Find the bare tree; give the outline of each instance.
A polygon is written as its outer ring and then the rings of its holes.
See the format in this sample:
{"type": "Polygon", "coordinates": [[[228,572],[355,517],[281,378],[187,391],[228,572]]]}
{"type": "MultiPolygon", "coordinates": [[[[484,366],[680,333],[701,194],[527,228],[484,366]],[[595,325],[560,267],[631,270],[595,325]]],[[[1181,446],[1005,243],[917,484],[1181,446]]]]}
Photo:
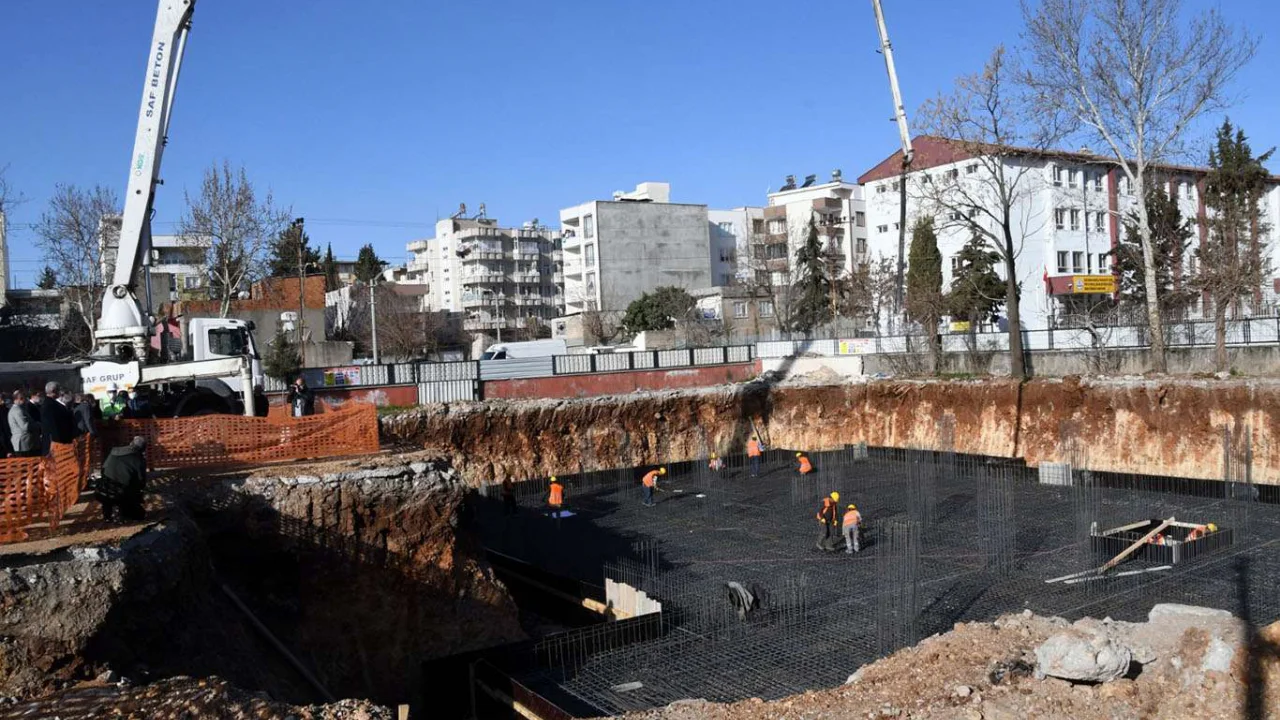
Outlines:
{"type": "Polygon", "coordinates": [[[0,218],[5,218],[12,208],[23,201],[21,194],[15,190],[8,180],[7,175],[8,165],[0,167],[0,218]]]}
{"type": "Polygon", "coordinates": [[[1016,262],[1027,237],[1038,232],[1045,221],[1030,198],[1044,187],[1043,174],[1038,160],[1046,150],[1046,136],[1033,130],[1012,80],[1013,70],[1006,62],[1004,47],[997,47],[981,72],[958,79],[953,93],[927,102],[921,112],[922,125],[929,133],[946,138],[952,150],[952,166],[939,173],[918,172],[909,178],[908,192],[917,197],[924,212],[933,216],[940,232],[959,231],[965,238],[980,237],[999,255],[1005,282],[1004,303],[1007,315],[1011,374],[1018,379],[1025,376],[1020,313],[1020,287],[1016,262]]]}
{"type": "MultiPolygon", "coordinates": [[[[1023,75],[1042,111],[1040,117],[1058,123],[1064,137],[1074,136],[1105,149],[1126,176],[1137,198],[1144,198],[1150,170],[1184,153],[1183,140],[1190,125],[1200,116],[1226,106],[1228,86],[1257,50],[1257,38],[1229,26],[1215,9],[1194,17],[1184,31],[1182,0],[1041,0],[1037,8],[1022,0],[1031,68],[1023,75]]],[[[1167,372],[1166,346],[1158,297],[1156,255],[1145,205],[1140,201],[1136,205],[1147,287],[1146,303],[1154,370],[1167,372]]]]}
{"type": "Polygon", "coordinates": [[[186,193],[187,207],[178,224],[179,235],[186,244],[207,247],[205,265],[212,292],[220,304],[220,315],[226,317],[233,298],[264,271],[267,253],[272,241],[285,227],[289,213],[287,209],[275,208],[270,191],[260,200],[244,169],[233,171],[229,163],[224,161],[220,167],[216,163],[206,169],[199,195],[195,198],[186,193]]]}
{"type": "Polygon", "coordinates": [[[87,335],[65,334],[69,338],[74,338],[71,349],[80,352],[92,352],[96,341],[96,326],[100,314],[104,290],[103,253],[107,246],[115,244],[106,234],[119,232],[118,224],[111,221],[119,211],[119,202],[113,190],[101,185],[85,191],[72,185],[58,185],[36,228],[37,243],[42,250],[47,264],[55,270],[57,285],[87,331],[87,335]]]}

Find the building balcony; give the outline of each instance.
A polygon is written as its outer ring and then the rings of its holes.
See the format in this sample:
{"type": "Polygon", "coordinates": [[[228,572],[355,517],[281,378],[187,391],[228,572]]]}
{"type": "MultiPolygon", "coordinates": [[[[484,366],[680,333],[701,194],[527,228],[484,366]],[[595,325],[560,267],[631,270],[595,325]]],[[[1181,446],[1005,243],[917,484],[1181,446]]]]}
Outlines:
{"type": "Polygon", "coordinates": [[[406,248],[408,252],[425,252],[428,248],[428,242],[425,240],[407,242],[406,248]]]}
{"type": "Polygon", "coordinates": [[[546,299],[540,296],[530,295],[518,295],[513,297],[514,304],[518,307],[540,307],[546,304],[546,299]]]}
{"type": "Polygon", "coordinates": [[[406,271],[411,273],[420,272],[429,272],[429,262],[424,260],[414,260],[406,264],[406,271]]]}
{"type": "Polygon", "coordinates": [[[563,262],[563,251],[559,249],[555,249],[550,252],[550,257],[553,262],[563,262]]]}
{"type": "Polygon", "coordinates": [[[483,261],[499,261],[511,259],[505,252],[486,249],[473,248],[466,254],[460,257],[462,263],[465,264],[483,261]]]}
{"type": "Polygon", "coordinates": [[[765,261],[766,269],[772,272],[779,272],[789,270],[789,259],[785,257],[780,258],[770,258],[765,261]]]}
{"type": "Polygon", "coordinates": [[[504,319],[470,319],[464,321],[463,326],[467,331],[506,329],[513,326],[511,321],[504,319]]]}
{"type": "Polygon", "coordinates": [[[464,241],[469,239],[492,238],[501,238],[507,235],[496,227],[485,226],[461,228],[456,234],[456,239],[464,241]]]}
{"type": "Polygon", "coordinates": [[[500,306],[505,303],[505,297],[499,294],[496,299],[492,294],[483,293],[481,294],[464,294],[461,301],[464,309],[492,308],[496,305],[500,306]]]}
{"type": "Polygon", "coordinates": [[[531,284],[541,284],[543,276],[539,273],[535,272],[533,273],[516,273],[512,275],[513,279],[516,283],[531,284]]]}
{"type": "Polygon", "coordinates": [[[813,209],[819,211],[838,211],[843,209],[843,202],[838,198],[817,198],[812,201],[813,209]]]}
{"type": "Polygon", "coordinates": [[[551,280],[553,283],[562,284],[564,281],[564,272],[556,272],[551,274],[551,280]]]}
{"type": "Polygon", "coordinates": [[[491,284],[504,284],[506,275],[500,273],[476,273],[478,274],[464,275],[461,279],[462,285],[491,284]]]}
{"type": "Polygon", "coordinates": [[[761,244],[772,245],[786,244],[789,238],[786,233],[766,233],[766,234],[759,236],[761,244]]]}
{"type": "Polygon", "coordinates": [[[817,231],[819,236],[824,238],[835,239],[843,239],[845,232],[844,228],[833,225],[817,225],[817,231]]]}
{"type": "Polygon", "coordinates": [[[772,219],[786,218],[787,214],[786,205],[771,205],[763,209],[763,217],[766,221],[772,219]]]}

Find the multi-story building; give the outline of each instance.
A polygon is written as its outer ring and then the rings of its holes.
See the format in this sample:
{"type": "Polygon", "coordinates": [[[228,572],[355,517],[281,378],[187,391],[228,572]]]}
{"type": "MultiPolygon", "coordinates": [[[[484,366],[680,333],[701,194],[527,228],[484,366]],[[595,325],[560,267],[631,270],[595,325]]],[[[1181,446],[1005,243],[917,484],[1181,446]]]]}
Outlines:
{"type": "Polygon", "coordinates": [[[633,300],[659,287],[672,286],[690,289],[713,285],[707,205],[670,203],[670,184],[659,182],[645,182],[629,193],[616,192],[611,200],[592,201],[561,210],[565,315],[572,315],[595,310],[607,313],[622,313],[633,300]]]}
{"type": "Polygon", "coordinates": [[[720,287],[745,283],[752,278],[749,260],[752,246],[752,239],[763,237],[763,207],[741,207],[729,210],[708,210],[711,275],[713,284],[720,287]]]}
{"type": "Polygon", "coordinates": [[[466,313],[464,328],[470,331],[499,334],[504,329],[526,329],[537,323],[547,323],[562,312],[564,297],[560,288],[561,260],[555,232],[533,221],[519,228],[502,228],[496,220],[484,217],[483,209],[479,215],[467,219],[461,212],[436,224],[436,237],[407,244],[409,258],[405,271],[406,282],[429,285],[429,291],[424,297],[424,309],[466,313]]]}
{"type": "MultiPolygon", "coordinates": [[[[1067,321],[1082,307],[1104,301],[1118,290],[1110,253],[1119,244],[1124,220],[1139,202],[1124,172],[1109,158],[1082,152],[1027,150],[1002,154],[1005,177],[1017,179],[1011,215],[1015,234],[1017,279],[1021,286],[1021,318],[1024,329],[1043,329],[1067,321]]],[[[943,258],[944,287],[949,287],[958,265],[957,255],[973,233],[967,218],[958,214],[970,213],[984,223],[995,222],[977,209],[962,210],[949,202],[943,211],[935,200],[939,183],[950,183],[971,198],[989,197],[995,160],[966,154],[955,144],[941,138],[924,136],[914,139],[915,156],[907,184],[908,227],[924,214],[942,212],[952,217],[935,217],[939,248],[943,258]]],[[[890,156],[859,178],[870,198],[866,204],[871,254],[897,259],[901,152],[890,156]]],[[[1155,175],[1177,201],[1183,217],[1193,221],[1207,216],[1202,191],[1207,168],[1164,166],[1155,175]]],[[[1264,223],[1272,229],[1280,222],[1280,181],[1278,177],[1263,202],[1264,223]]],[[[1208,236],[1204,224],[1198,223],[1196,238],[1180,265],[1189,275],[1195,272],[1195,248],[1208,236]]],[[[1276,289],[1268,286],[1261,294],[1258,310],[1275,310],[1276,289]]],[[[1202,316],[1204,309],[1198,301],[1190,312],[1192,317],[1202,316]]],[[[1270,243],[1272,257],[1280,260],[1280,247],[1270,243]]]]}
{"type": "Polygon", "coordinates": [[[786,286],[790,284],[795,255],[800,246],[806,241],[809,222],[813,221],[820,237],[843,273],[849,273],[867,259],[867,233],[863,189],[860,185],[844,181],[840,170],[835,170],[829,183],[818,184],[814,175],[807,176],[799,187],[792,176],[788,176],[782,189],[768,195],[768,205],[762,211],[763,233],[753,238],[750,257],[740,259],[740,266],[745,265],[757,285],[786,286]]]}
{"type": "MultiPolygon", "coordinates": [[[[181,300],[208,298],[208,278],[206,257],[212,242],[204,238],[173,235],[151,235],[151,250],[150,267],[151,307],[157,310],[164,304],[181,300]]],[[[104,282],[109,283],[115,270],[122,217],[116,215],[103,218],[99,234],[100,254],[100,267],[104,282]]],[[[140,268],[135,281],[135,294],[141,302],[146,303],[146,266],[140,268]]]]}

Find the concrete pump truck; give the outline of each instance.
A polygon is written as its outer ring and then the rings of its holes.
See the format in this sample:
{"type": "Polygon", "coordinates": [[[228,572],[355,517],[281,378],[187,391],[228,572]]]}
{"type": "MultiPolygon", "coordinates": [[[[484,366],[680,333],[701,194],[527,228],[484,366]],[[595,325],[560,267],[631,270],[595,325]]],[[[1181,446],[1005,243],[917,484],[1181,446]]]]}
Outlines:
{"type": "Polygon", "coordinates": [[[134,285],[140,273],[149,286],[147,270],[151,260],[151,218],[163,151],[166,145],[179,72],[196,0],[160,0],[148,59],[122,218],[118,252],[112,278],[108,278],[96,332],[97,349],[80,369],[83,389],[100,397],[112,387],[146,393],[157,416],[171,417],[223,413],[265,413],[266,401],[261,392],[263,377],[251,321],[219,318],[195,318],[184,323],[184,353],[180,361],[166,362],[161,353],[152,353],[151,342],[156,319],[138,301],[134,285]]]}

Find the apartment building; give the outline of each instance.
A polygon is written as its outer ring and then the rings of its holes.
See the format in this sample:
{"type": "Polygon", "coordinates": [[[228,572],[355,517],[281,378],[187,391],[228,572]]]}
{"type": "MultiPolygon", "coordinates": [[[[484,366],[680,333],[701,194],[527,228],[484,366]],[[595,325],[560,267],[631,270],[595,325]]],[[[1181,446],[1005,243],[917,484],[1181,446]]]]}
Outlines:
{"type": "MultiPolygon", "coordinates": [[[[186,238],[175,235],[152,235],[150,241],[150,269],[151,307],[157,310],[164,303],[207,298],[209,289],[206,257],[212,242],[204,238],[186,238]]],[[[104,282],[109,282],[114,272],[117,258],[122,217],[117,215],[103,218],[99,232],[100,268],[104,282]]],[[[146,268],[142,267],[135,280],[135,294],[141,302],[146,303],[146,268]]]]}
{"type": "Polygon", "coordinates": [[[659,182],[644,182],[631,192],[615,192],[612,200],[589,201],[560,211],[562,234],[565,315],[573,315],[592,310],[621,314],[633,300],[658,287],[673,286],[689,289],[713,285],[707,205],[670,203],[670,184],[659,182]]]}
{"type": "Polygon", "coordinates": [[[503,330],[524,329],[538,323],[546,323],[563,312],[564,298],[562,290],[562,261],[556,233],[534,221],[517,228],[501,227],[496,219],[486,218],[482,205],[480,214],[465,218],[465,206],[460,212],[437,223],[435,237],[407,243],[409,258],[404,274],[406,282],[429,285],[429,292],[423,296],[423,310],[465,313],[464,328],[469,331],[498,334],[503,330]]]}
{"type": "Polygon", "coordinates": [[[830,182],[819,184],[815,175],[809,175],[798,186],[793,176],[788,176],[781,190],[767,194],[767,206],[762,210],[763,234],[754,239],[750,257],[742,260],[745,271],[752,274],[758,285],[787,286],[791,281],[792,266],[797,250],[806,240],[809,221],[813,220],[824,244],[838,261],[841,272],[848,273],[867,259],[867,232],[863,188],[858,184],[844,181],[840,169],[832,173],[830,182]]]}
{"type": "Polygon", "coordinates": [[[707,210],[710,247],[711,276],[713,284],[720,287],[743,284],[752,279],[749,261],[753,240],[763,237],[763,207],[741,207],[728,210],[707,210]]]}
{"type": "MultiPolygon", "coordinates": [[[[1118,288],[1109,254],[1122,237],[1123,222],[1139,201],[1123,172],[1108,158],[1084,152],[1026,150],[1003,158],[1006,177],[1019,177],[1012,214],[1018,248],[1015,272],[1021,287],[1021,316],[1024,329],[1041,329],[1066,323],[1080,308],[1113,297],[1118,288]]],[[[907,181],[908,226],[935,206],[927,202],[926,184],[955,183],[971,197],[981,198],[989,194],[989,159],[981,161],[941,137],[916,137],[913,170],[907,181]]],[[[897,258],[901,153],[895,153],[858,178],[867,193],[868,248],[872,256],[897,258]]],[[[1177,201],[1183,217],[1193,220],[1207,215],[1201,187],[1208,168],[1166,166],[1155,175],[1177,201]]],[[[957,254],[973,234],[964,217],[934,217],[943,259],[944,288],[949,286],[958,266],[957,254]]],[[[1267,225],[1274,229],[1280,219],[1280,181],[1279,177],[1264,202],[1267,225]]],[[[1257,310],[1275,311],[1276,287],[1267,287],[1257,310]]],[[[1196,259],[1190,250],[1181,265],[1194,274],[1196,259]]],[[[1200,224],[1191,250],[1206,238],[1207,230],[1200,224]]],[[[1201,317],[1204,309],[1198,302],[1190,314],[1201,317]]],[[[1280,260],[1280,248],[1269,244],[1274,258],[1280,260]]]]}

